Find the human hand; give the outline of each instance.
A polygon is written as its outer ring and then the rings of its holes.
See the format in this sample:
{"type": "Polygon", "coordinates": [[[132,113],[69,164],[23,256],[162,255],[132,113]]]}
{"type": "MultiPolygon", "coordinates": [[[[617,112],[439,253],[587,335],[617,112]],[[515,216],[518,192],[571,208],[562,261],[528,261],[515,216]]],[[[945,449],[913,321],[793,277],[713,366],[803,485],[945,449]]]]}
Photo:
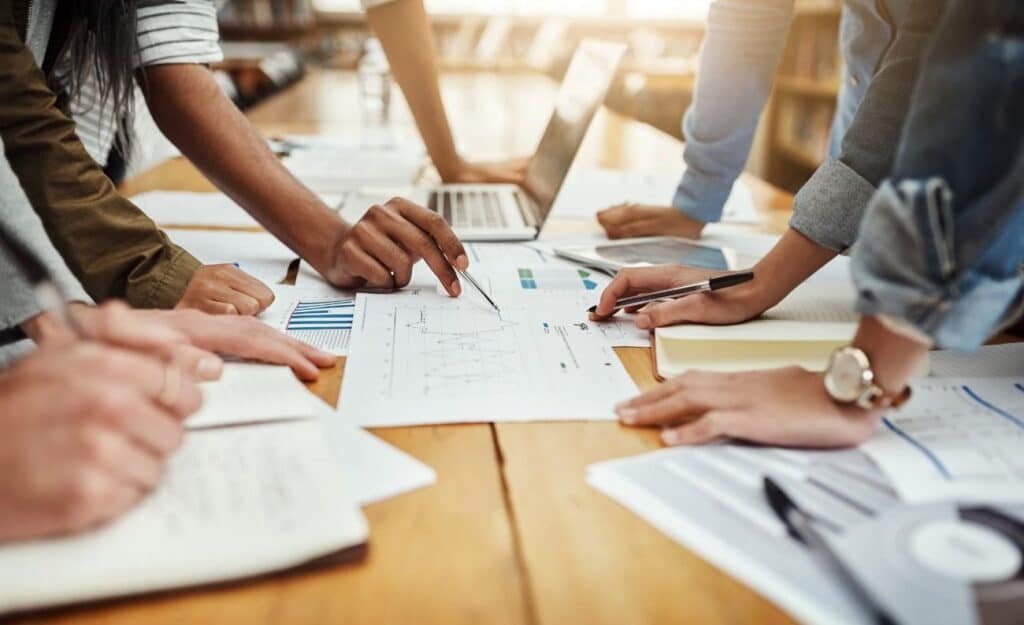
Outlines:
{"type": "MultiPolygon", "coordinates": [[[[626,312],[639,313],[634,322],[638,328],[647,329],[686,322],[716,325],[739,323],[756,317],[776,303],[773,296],[763,291],[755,270],[755,278],[746,283],[717,291],[699,293],[678,299],[644,306],[627,308],[626,312]]],[[[593,321],[599,321],[615,314],[614,302],[624,297],[681,286],[704,280],[721,272],[678,265],[663,265],[654,267],[628,268],[619,271],[602,293],[596,311],[589,316],[593,321]]]]}
{"type": "Polygon", "coordinates": [[[524,157],[505,161],[491,162],[472,162],[460,160],[459,164],[450,171],[440,172],[445,183],[491,183],[522,184],[524,180],[526,171],[531,160],[524,157]]]}
{"type": "Polygon", "coordinates": [[[79,337],[66,324],[46,313],[33,321],[31,336],[41,345],[71,342],[82,338],[157,355],[204,380],[214,380],[220,377],[224,365],[217,353],[289,366],[300,379],[311,381],[318,377],[318,368],[334,366],[336,357],[285,335],[254,318],[228,315],[212,315],[195,310],[144,310],[132,309],[119,302],[110,302],[98,307],[74,304],[70,308],[77,325],[87,336],[79,337]]]}
{"type": "Polygon", "coordinates": [[[78,531],[112,519],[128,510],[160,482],[169,454],[180,445],[183,434],[182,420],[198,408],[202,399],[193,378],[179,369],[140,353],[84,341],[66,344],[43,346],[0,376],[0,510],[0,542],[78,531]]]}
{"type": "Polygon", "coordinates": [[[325,275],[329,282],[343,288],[353,288],[368,284],[375,287],[398,288],[406,286],[411,280],[413,265],[422,257],[450,295],[457,298],[461,293],[461,287],[455,269],[463,270],[469,267],[468,257],[462,244],[442,217],[436,213],[402,198],[394,198],[381,205],[374,205],[355,225],[343,232],[336,244],[333,264],[325,275]]]}
{"type": "Polygon", "coordinates": [[[630,203],[623,203],[598,212],[597,219],[608,237],[612,239],[652,236],[675,236],[694,239],[699,238],[706,224],[690,217],[676,208],[669,206],[659,206],[630,203]]]}
{"type": "Polygon", "coordinates": [[[826,393],[822,374],[811,372],[797,366],[778,369],[737,373],[718,373],[692,370],[616,407],[620,420],[629,426],[662,426],[661,439],[667,445],[691,445],[708,443],[723,439],[737,439],[764,444],[803,447],[843,447],[855,445],[867,439],[874,432],[881,413],[835,403],[826,393]]]}
{"type": "Polygon", "coordinates": [[[231,264],[219,264],[200,267],[193,276],[176,308],[194,308],[211,314],[248,315],[255,315],[267,308],[274,300],[273,292],[263,283],[231,264]]]}
{"type": "Polygon", "coordinates": [[[320,368],[328,368],[336,364],[337,357],[284,334],[253,317],[211,315],[195,310],[134,310],[132,315],[146,321],[157,322],[185,336],[190,342],[189,347],[194,351],[189,359],[187,355],[179,358],[185,368],[194,361],[196,369],[205,372],[201,361],[212,353],[222,354],[269,363],[289,366],[297,377],[305,381],[317,380],[320,368]]]}

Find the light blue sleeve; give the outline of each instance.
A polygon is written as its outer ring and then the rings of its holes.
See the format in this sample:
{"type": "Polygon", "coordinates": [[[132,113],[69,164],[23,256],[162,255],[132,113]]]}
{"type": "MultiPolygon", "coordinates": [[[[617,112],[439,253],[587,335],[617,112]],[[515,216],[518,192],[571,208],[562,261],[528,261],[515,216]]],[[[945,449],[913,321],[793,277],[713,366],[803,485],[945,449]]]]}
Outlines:
{"type": "Polygon", "coordinates": [[[683,157],[686,169],[673,200],[673,206],[701,222],[718,221],[733,184],[745,165],[760,115],[765,105],[788,31],[793,11],[793,0],[717,0],[710,5],[706,37],[702,46],[693,100],[684,116],[682,128],[686,143],[683,157]]]}

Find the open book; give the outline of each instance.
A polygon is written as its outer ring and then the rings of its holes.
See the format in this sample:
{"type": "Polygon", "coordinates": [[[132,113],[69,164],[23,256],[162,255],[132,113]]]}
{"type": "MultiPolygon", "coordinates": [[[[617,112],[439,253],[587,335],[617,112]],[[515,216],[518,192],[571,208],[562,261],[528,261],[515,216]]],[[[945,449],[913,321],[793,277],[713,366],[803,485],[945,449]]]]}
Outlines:
{"type": "MultiPolygon", "coordinates": [[[[0,614],[17,611],[231,580],[292,568],[349,552],[366,541],[369,529],[329,451],[322,421],[311,418],[314,408],[307,390],[291,378],[276,394],[275,407],[281,420],[270,422],[268,411],[255,412],[236,390],[246,385],[246,370],[265,385],[259,391],[268,392],[267,382],[283,372],[268,372],[266,367],[246,364],[228,364],[223,389],[236,398],[231,416],[207,414],[198,421],[207,426],[227,426],[189,431],[182,448],[172,456],[163,483],[136,508],[108,525],[78,535],[0,546],[0,614]],[[245,414],[255,414],[261,423],[250,423],[245,414]]],[[[204,388],[209,404],[219,400],[208,398],[217,393],[204,388]]],[[[252,399],[259,403],[259,392],[252,399]]]]}
{"type": "Polygon", "coordinates": [[[816,284],[800,286],[776,306],[757,319],[743,324],[724,326],[714,326],[690,324],[658,328],[653,342],[657,376],[664,379],[680,375],[690,368],[718,371],[737,371],[799,365],[811,370],[824,370],[830,353],[836,348],[850,343],[856,330],[857,321],[851,289],[847,286],[828,286],[816,284]]]}

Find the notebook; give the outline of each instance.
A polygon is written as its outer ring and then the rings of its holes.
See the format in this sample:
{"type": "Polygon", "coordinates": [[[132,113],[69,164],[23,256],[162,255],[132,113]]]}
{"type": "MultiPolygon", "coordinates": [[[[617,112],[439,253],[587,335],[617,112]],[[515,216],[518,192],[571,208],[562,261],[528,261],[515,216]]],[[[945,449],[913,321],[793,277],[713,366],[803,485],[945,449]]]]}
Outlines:
{"type": "MultiPolygon", "coordinates": [[[[0,614],[234,580],[361,555],[369,528],[336,461],[332,458],[322,420],[298,417],[314,415],[305,387],[290,384],[281,387],[276,403],[281,421],[268,421],[267,411],[248,417],[246,401],[235,402],[233,415],[206,415],[199,423],[207,429],[190,429],[181,448],[170,458],[163,482],[135,508],[109,524],[71,536],[0,545],[0,614]]],[[[274,373],[252,371],[253,365],[228,364],[228,393],[234,396],[246,370],[255,376],[251,380],[266,382],[274,373]]]]}
{"type": "Polygon", "coordinates": [[[743,324],[720,326],[689,324],[658,328],[653,339],[655,370],[660,379],[675,377],[691,369],[729,372],[797,365],[812,370],[823,371],[831,353],[836,348],[850,343],[856,330],[858,317],[854,311],[852,290],[846,285],[805,284],[795,290],[776,306],[757,319],[743,324]]]}

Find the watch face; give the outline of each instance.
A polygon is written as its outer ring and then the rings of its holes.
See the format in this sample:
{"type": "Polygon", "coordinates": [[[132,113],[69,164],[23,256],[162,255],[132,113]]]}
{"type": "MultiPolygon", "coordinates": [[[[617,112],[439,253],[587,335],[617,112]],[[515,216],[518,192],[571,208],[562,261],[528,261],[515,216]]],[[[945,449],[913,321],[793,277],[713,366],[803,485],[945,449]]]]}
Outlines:
{"type": "Polygon", "coordinates": [[[834,354],[825,378],[826,387],[829,393],[834,399],[845,402],[852,402],[859,398],[865,386],[864,374],[865,372],[864,363],[853,354],[845,350],[839,350],[834,354]]]}

